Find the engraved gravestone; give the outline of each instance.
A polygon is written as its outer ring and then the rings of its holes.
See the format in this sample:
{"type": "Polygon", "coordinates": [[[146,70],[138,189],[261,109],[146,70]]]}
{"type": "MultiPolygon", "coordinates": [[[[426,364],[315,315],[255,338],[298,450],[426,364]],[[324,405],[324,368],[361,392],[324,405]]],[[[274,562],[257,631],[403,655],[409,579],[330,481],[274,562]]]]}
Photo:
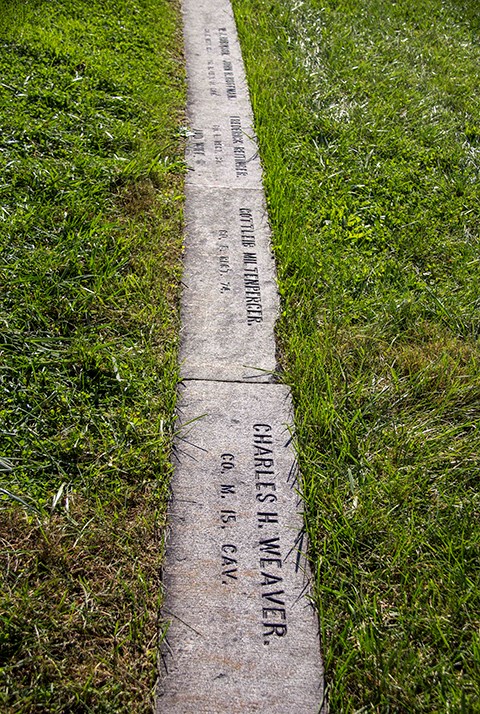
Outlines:
{"type": "Polygon", "coordinates": [[[253,128],[253,120],[241,53],[237,38],[233,16],[229,7],[217,8],[187,0],[184,4],[187,69],[189,79],[188,92],[189,119],[191,129],[187,149],[187,160],[190,170],[187,176],[187,183],[261,189],[261,168],[253,128]]]}
{"type": "Polygon", "coordinates": [[[322,709],[323,677],[317,618],[309,598],[309,573],[304,554],[306,546],[295,462],[288,425],[293,421],[288,388],[274,382],[275,360],[274,326],[279,306],[257,147],[245,74],[229,0],[183,0],[188,86],[189,137],[186,155],[189,170],[186,180],[184,285],[182,304],[181,375],[178,434],[175,444],[176,464],[173,478],[164,576],[165,602],[162,615],[169,626],[163,641],[157,712],[172,714],[255,712],[314,714],[322,709]]]}
{"type": "Polygon", "coordinates": [[[184,0],[186,61],[189,81],[188,91],[190,116],[195,116],[197,111],[202,112],[212,106],[217,111],[231,111],[234,107],[246,117],[251,115],[250,102],[241,53],[236,33],[234,20],[231,10],[224,5],[223,9],[215,8],[204,3],[198,4],[193,0],[184,0]]]}
{"type": "Polygon", "coordinates": [[[177,444],[177,461],[170,515],[171,537],[164,579],[166,591],[165,613],[171,620],[163,651],[164,663],[163,694],[158,701],[160,712],[288,712],[317,713],[321,699],[322,687],[317,618],[305,594],[309,582],[304,558],[301,501],[297,492],[296,469],[289,431],[283,421],[291,409],[287,388],[280,385],[254,385],[189,381],[183,389],[179,409],[184,428],[177,444]]]}
{"type": "Polygon", "coordinates": [[[183,282],[182,321],[184,325],[180,358],[183,377],[201,379],[222,379],[256,381],[271,381],[275,365],[274,323],[278,313],[278,297],[274,277],[273,261],[269,247],[269,231],[262,193],[254,191],[219,189],[203,189],[188,187],[185,220],[189,238],[186,246],[183,282]]]}

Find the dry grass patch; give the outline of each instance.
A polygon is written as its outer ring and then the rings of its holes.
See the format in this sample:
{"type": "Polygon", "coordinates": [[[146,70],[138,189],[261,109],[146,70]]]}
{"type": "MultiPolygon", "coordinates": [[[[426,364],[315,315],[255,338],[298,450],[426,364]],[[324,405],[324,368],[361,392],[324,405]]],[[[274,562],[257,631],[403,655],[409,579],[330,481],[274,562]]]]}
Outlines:
{"type": "Polygon", "coordinates": [[[158,609],[161,592],[160,567],[162,552],[162,525],[157,515],[162,505],[150,488],[132,489],[119,500],[113,500],[102,508],[92,507],[84,497],[72,495],[68,499],[68,511],[41,518],[10,510],[0,512],[0,532],[4,534],[1,544],[0,565],[4,574],[1,613],[2,626],[1,649],[3,662],[15,660],[15,666],[3,671],[1,703],[3,712],[81,712],[94,711],[151,712],[158,641],[158,609]]]}

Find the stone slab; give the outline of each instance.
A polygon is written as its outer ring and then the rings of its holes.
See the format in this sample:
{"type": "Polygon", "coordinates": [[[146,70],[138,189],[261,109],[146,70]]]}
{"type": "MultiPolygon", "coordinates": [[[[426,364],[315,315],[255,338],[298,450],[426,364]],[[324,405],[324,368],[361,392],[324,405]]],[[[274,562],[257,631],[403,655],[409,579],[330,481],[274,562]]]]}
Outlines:
{"type": "Polygon", "coordinates": [[[226,0],[185,0],[183,8],[185,19],[185,41],[188,82],[188,112],[189,138],[187,143],[186,160],[190,170],[186,176],[187,183],[202,185],[257,188],[261,187],[261,166],[253,126],[253,118],[243,63],[230,3],[226,0]]]}
{"type": "Polygon", "coordinates": [[[210,107],[216,110],[225,105],[230,107],[229,111],[242,111],[251,116],[251,108],[244,67],[231,5],[227,0],[184,0],[183,7],[185,20],[184,31],[187,71],[189,79],[189,103],[204,111],[210,107]]]}
{"type": "Polygon", "coordinates": [[[212,189],[187,186],[185,214],[186,234],[184,264],[182,306],[182,335],[180,355],[181,369],[183,378],[272,382],[276,365],[274,328],[279,306],[273,258],[270,249],[270,235],[263,195],[260,191],[212,189]]]}
{"type": "Polygon", "coordinates": [[[323,676],[316,615],[308,599],[309,586],[308,571],[303,555],[305,548],[301,502],[297,494],[296,467],[287,424],[292,420],[288,388],[278,385],[253,385],[187,381],[180,396],[181,426],[176,444],[177,465],[173,479],[170,524],[164,580],[166,597],[163,615],[171,621],[163,645],[163,668],[157,711],[169,714],[259,712],[278,714],[316,714],[321,709],[323,676]]]}

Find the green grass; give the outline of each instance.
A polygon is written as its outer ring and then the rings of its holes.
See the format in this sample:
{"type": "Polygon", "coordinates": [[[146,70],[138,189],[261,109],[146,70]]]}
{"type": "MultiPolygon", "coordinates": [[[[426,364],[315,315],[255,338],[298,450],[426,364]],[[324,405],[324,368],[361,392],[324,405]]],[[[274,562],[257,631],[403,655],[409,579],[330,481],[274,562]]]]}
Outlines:
{"type": "Polygon", "coordinates": [[[479,561],[480,404],[479,163],[480,142],[478,69],[480,62],[478,4],[472,0],[322,0],[234,0],[259,138],[282,300],[282,316],[277,328],[285,380],[292,386],[296,407],[296,429],[326,669],[327,695],[332,712],[480,712],[479,561]]]}
{"type": "Polygon", "coordinates": [[[0,386],[0,708],[6,712],[148,712],[156,674],[160,557],[177,377],[178,292],[182,243],[183,141],[180,128],[185,97],[181,35],[177,5],[167,0],[67,0],[0,2],[0,169],[0,386]]]}

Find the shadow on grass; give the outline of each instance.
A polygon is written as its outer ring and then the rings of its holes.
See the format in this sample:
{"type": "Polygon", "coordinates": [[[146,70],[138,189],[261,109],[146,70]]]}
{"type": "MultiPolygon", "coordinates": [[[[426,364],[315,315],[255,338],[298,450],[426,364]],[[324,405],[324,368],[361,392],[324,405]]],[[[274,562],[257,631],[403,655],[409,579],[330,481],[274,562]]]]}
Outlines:
{"type": "Polygon", "coordinates": [[[449,0],[449,4],[456,15],[458,20],[468,23],[473,33],[478,34],[480,30],[480,5],[478,0],[449,0]]]}

